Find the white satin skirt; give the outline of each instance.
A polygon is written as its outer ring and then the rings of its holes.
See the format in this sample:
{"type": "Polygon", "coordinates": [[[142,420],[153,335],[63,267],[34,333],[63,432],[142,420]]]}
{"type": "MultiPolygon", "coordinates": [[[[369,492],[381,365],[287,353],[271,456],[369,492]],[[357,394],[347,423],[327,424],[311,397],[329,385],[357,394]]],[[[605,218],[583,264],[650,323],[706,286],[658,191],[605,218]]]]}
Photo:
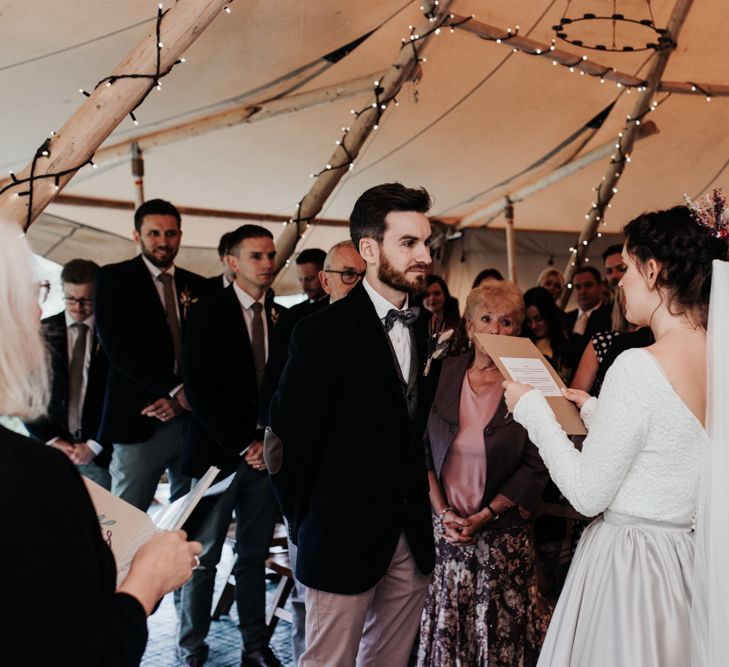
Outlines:
{"type": "Polygon", "coordinates": [[[538,667],[687,667],[691,664],[689,613],[691,601],[691,580],[694,546],[692,526],[649,520],[608,511],[590,524],[581,537],[562,592],[557,603],[538,662],[538,667]]]}

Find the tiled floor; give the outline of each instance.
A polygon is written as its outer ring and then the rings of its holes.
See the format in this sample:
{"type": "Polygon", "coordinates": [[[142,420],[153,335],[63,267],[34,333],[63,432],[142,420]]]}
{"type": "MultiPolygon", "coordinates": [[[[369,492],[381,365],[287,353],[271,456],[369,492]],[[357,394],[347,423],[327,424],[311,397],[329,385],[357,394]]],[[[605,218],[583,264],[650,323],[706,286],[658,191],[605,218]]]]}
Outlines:
{"type": "MultiPolygon", "coordinates": [[[[171,593],[163,601],[156,613],[148,619],[149,637],[147,649],[141,664],[145,667],[173,667],[179,664],[176,655],[177,618],[171,593]]],[[[242,643],[238,623],[237,611],[234,603],[229,616],[224,616],[218,621],[212,621],[207,641],[210,651],[206,666],[215,667],[233,667],[239,665],[242,643]]],[[[270,644],[285,667],[294,667],[291,661],[290,624],[280,620],[270,644]]],[[[230,562],[233,557],[232,551],[226,545],[220,568],[226,571],[225,564],[230,562]]],[[[223,576],[219,573],[216,587],[215,602],[224,583],[223,576]]],[[[267,588],[267,598],[272,597],[276,584],[269,582],[267,588]]]]}

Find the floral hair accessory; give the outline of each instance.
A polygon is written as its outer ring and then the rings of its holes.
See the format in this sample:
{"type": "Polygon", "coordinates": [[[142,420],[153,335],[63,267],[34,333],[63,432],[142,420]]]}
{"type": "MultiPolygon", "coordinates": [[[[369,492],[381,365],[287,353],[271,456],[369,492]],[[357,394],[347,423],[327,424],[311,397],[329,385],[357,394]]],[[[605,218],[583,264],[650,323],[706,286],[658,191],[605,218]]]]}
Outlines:
{"type": "Polygon", "coordinates": [[[714,189],[712,193],[704,195],[696,201],[692,202],[688,195],[684,194],[684,198],[689,209],[694,219],[700,227],[704,229],[706,233],[715,238],[721,239],[725,239],[729,238],[729,218],[727,208],[727,201],[726,196],[722,190],[718,189],[714,189]]]}

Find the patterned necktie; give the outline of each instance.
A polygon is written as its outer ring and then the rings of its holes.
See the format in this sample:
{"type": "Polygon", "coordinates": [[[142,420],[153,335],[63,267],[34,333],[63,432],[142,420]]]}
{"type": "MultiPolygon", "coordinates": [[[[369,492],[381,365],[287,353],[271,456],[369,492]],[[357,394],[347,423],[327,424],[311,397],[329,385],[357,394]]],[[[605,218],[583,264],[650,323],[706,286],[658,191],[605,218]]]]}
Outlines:
{"type": "Polygon", "coordinates": [[[76,333],[69,365],[68,406],[68,429],[73,439],[78,437],[81,426],[82,407],[81,400],[81,393],[86,353],[88,325],[76,321],[70,326],[76,333]]]}
{"type": "Polygon", "coordinates": [[[253,311],[252,328],[252,338],[251,343],[253,354],[254,365],[256,374],[257,385],[260,389],[261,382],[264,374],[266,363],[264,329],[262,316],[263,304],[259,302],[255,302],[250,306],[253,311]]]}
{"type": "Polygon", "coordinates": [[[164,290],[164,303],[167,322],[169,327],[172,339],[177,373],[181,373],[182,361],[182,351],[183,347],[181,326],[178,318],[177,309],[173,287],[173,276],[163,271],[156,279],[163,284],[164,290]]]}
{"type": "Polygon", "coordinates": [[[397,320],[400,320],[405,327],[411,327],[418,317],[420,312],[419,307],[413,307],[403,310],[390,309],[386,315],[384,323],[385,331],[389,332],[392,328],[397,320]]]}

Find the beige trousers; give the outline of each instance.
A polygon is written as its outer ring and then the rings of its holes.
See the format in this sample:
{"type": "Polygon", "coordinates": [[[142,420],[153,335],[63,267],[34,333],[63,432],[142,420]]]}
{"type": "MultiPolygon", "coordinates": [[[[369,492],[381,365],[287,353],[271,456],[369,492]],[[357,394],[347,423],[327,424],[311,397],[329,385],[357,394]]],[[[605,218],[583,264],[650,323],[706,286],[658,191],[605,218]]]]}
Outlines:
{"type": "Polygon", "coordinates": [[[382,579],[371,589],[361,594],[347,595],[324,592],[307,587],[305,595],[306,605],[306,650],[301,657],[297,667],[406,667],[420,619],[430,576],[422,574],[418,569],[405,537],[401,535],[390,565],[382,579]]]}

